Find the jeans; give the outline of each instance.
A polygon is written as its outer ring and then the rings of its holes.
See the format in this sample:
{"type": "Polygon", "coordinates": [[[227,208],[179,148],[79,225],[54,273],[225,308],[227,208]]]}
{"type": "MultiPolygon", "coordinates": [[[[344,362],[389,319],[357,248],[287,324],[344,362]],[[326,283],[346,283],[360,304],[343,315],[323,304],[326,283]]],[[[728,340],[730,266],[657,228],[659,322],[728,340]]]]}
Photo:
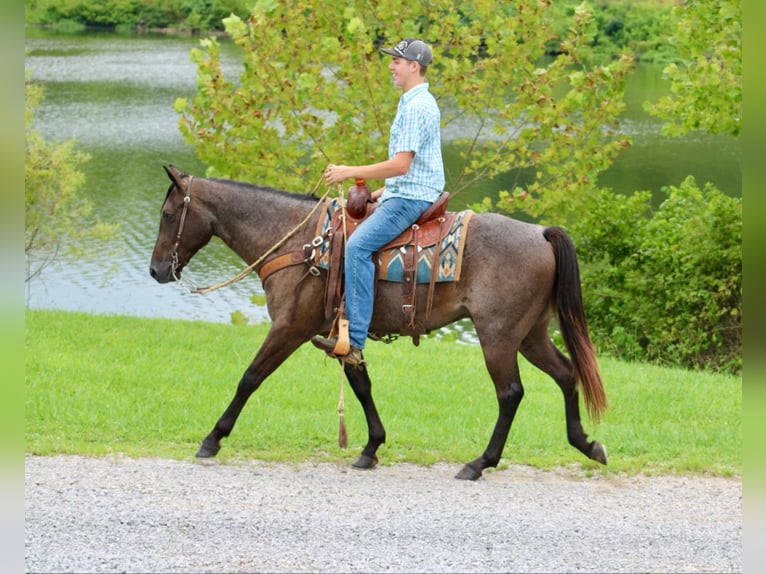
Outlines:
{"type": "Polygon", "coordinates": [[[349,321],[349,336],[351,345],[363,349],[373,312],[375,283],[375,265],[373,261],[373,254],[412,225],[432,202],[393,197],[381,202],[369,218],[361,223],[349,238],[346,248],[344,270],[345,274],[346,314],[349,321]]]}

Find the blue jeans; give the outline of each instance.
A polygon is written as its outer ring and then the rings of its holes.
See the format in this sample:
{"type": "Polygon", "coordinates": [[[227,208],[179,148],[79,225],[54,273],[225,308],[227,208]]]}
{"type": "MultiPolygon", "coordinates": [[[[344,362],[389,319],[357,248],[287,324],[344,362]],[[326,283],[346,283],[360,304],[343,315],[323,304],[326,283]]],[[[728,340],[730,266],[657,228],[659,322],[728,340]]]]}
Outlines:
{"type": "Polygon", "coordinates": [[[363,350],[373,312],[375,283],[375,265],[373,261],[373,254],[412,225],[432,202],[393,197],[380,203],[370,217],[361,223],[350,237],[346,246],[344,270],[345,274],[346,314],[349,321],[349,336],[351,345],[363,350]]]}

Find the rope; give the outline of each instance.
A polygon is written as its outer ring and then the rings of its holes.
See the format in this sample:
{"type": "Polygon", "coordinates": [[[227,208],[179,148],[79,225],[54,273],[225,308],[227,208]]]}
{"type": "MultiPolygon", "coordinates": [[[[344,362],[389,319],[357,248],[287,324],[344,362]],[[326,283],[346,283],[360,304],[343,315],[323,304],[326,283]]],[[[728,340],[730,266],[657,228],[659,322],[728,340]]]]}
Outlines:
{"type": "Polygon", "coordinates": [[[341,361],[340,376],[340,389],[339,400],[337,410],[339,417],[339,428],[338,443],[340,448],[346,448],[348,443],[347,433],[344,416],[345,404],[345,375],[342,362],[341,361]]]}
{"type": "MultiPolygon", "coordinates": [[[[339,417],[339,428],[338,443],[340,448],[347,448],[347,433],[344,414],[345,406],[345,373],[343,363],[344,362],[340,361],[340,387],[339,400],[337,409],[339,417]]],[[[338,185],[338,190],[342,211],[341,215],[343,232],[343,246],[344,251],[348,240],[346,200],[342,186],[338,185]]],[[[345,293],[343,293],[337,319],[338,321],[338,336],[340,340],[341,319],[343,318],[344,308],[345,293]]]]}
{"type": "MultiPolygon", "coordinates": [[[[219,288],[227,286],[239,281],[251,273],[257,267],[270,255],[290,238],[304,225],[309,221],[317,209],[322,205],[324,200],[330,194],[330,187],[328,186],[327,190],[307,216],[278,242],[254,262],[232,278],[214,285],[200,288],[196,288],[190,292],[197,294],[206,294],[219,288]]],[[[321,177],[310,194],[315,193],[324,178],[321,177]]]]}

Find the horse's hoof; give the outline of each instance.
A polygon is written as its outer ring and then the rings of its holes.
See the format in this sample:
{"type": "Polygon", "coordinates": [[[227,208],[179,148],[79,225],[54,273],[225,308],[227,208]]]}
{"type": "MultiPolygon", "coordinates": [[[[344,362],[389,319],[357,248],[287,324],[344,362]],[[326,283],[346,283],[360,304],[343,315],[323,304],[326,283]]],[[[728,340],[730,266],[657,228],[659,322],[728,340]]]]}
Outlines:
{"type": "Polygon", "coordinates": [[[483,473],[481,471],[477,471],[475,468],[468,464],[466,464],[455,476],[456,479],[463,480],[470,480],[474,481],[479,479],[483,473]]]}
{"type": "Polygon", "coordinates": [[[365,470],[374,468],[378,461],[377,457],[362,454],[353,464],[352,462],[352,467],[356,469],[361,469],[365,470]]]}
{"type": "Polygon", "coordinates": [[[201,444],[198,450],[195,455],[198,458],[211,458],[216,456],[220,450],[221,447],[219,442],[214,440],[215,439],[206,438],[201,444]]]}
{"type": "Polygon", "coordinates": [[[606,448],[601,444],[595,441],[594,441],[592,445],[591,450],[589,457],[590,458],[607,466],[607,455],[606,448]]]}

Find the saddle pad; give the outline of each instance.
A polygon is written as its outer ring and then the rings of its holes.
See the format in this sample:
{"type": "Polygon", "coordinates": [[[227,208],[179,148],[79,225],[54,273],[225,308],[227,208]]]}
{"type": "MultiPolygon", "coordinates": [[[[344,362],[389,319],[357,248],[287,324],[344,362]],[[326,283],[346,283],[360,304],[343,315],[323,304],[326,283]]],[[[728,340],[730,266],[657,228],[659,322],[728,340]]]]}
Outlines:
{"type": "MultiPolygon", "coordinates": [[[[438,272],[435,278],[436,282],[447,282],[458,281],[460,277],[464,243],[468,222],[473,214],[472,210],[465,210],[457,213],[450,230],[439,244],[438,272]]],[[[408,249],[413,249],[413,245],[403,245],[398,247],[383,250],[377,253],[377,260],[379,271],[378,279],[393,282],[402,282],[404,274],[404,257],[408,249]]],[[[431,278],[431,264],[437,244],[425,248],[421,248],[418,253],[417,276],[417,283],[429,283],[431,278]]],[[[331,225],[332,214],[338,207],[338,203],[334,200],[328,204],[318,230],[318,235],[324,235],[331,225]]],[[[330,264],[329,239],[325,240],[319,247],[318,267],[327,270],[330,264]]]]}

